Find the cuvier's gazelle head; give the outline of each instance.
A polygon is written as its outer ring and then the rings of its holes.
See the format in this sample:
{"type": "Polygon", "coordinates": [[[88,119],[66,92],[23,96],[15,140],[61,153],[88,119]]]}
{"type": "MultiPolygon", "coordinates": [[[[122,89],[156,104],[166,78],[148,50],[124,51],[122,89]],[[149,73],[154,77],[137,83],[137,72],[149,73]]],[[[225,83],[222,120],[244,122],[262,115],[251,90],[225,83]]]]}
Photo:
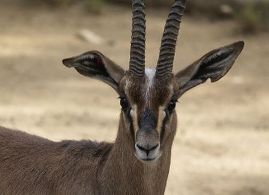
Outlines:
{"type": "Polygon", "coordinates": [[[119,66],[99,52],[95,51],[87,52],[81,55],[63,60],[63,63],[68,67],[73,67],[81,74],[85,76],[98,79],[103,81],[110,85],[119,94],[123,118],[126,128],[126,134],[132,141],[134,152],[137,158],[143,161],[152,161],[160,157],[166,146],[170,151],[176,128],[176,116],[175,109],[177,100],[188,90],[198,85],[203,83],[208,79],[215,82],[222,78],[230,69],[241,52],[244,46],[244,42],[237,42],[227,46],[211,51],[189,66],[176,74],[172,73],[176,44],[181,21],[187,0],[176,0],[167,19],[161,44],[160,54],[156,68],[150,69],[145,67],[145,38],[146,24],[143,0],[133,0],[133,23],[129,70],[125,71],[119,66]]]}

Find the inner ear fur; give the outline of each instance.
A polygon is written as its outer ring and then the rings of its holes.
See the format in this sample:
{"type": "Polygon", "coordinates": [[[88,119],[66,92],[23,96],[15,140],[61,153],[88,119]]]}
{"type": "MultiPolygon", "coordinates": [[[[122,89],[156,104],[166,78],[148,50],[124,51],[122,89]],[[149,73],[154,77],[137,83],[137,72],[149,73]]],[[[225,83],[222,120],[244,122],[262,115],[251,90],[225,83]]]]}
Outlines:
{"type": "Polygon", "coordinates": [[[230,45],[225,46],[218,49],[213,50],[208,53],[188,67],[176,74],[176,81],[179,87],[177,92],[178,98],[187,91],[192,88],[200,84],[204,83],[209,78],[211,82],[215,82],[219,80],[228,73],[232,66],[244,47],[244,41],[239,41],[241,42],[236,42],[230,45]]]}
{"type": "Polygon", "coordinates": [[[88,77],[97,79],[102,81],[108,84],[118,92],[119,83],[122,78],[124,75],[125,71],[118,65],[98,51],[89,51],[78,56],[69,58],[63,60],[63,64],[68,67],[72,67],[74,68],[81,74],[88,77]]]}

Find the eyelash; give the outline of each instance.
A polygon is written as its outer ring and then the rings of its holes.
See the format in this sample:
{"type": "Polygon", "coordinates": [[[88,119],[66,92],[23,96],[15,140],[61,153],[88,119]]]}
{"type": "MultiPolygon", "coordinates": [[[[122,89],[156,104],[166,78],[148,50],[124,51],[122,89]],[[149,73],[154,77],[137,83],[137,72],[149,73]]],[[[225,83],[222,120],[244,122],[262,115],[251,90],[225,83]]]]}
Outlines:
{"type": "Polygon", "coordinates": [[[119,97],[120,101],[120,105],[121,105],[123,111],[127,111],[129,108],[129,104],[127,98],[123,97],[119,97]]]}
{"type": "MultiPolygon", "coordinates": [[[[121,105],[123,111],[128,111],[129,109],[129,103],[126,97],[119,97],[120,101],[120,105],[121,105]]],[[[167,109],[168,112],[171,113],[173,112],[175,108],[178,101],[176,100],[171,100],[168,104],[166,109],[167,109]]]]}
{"type": "Polygon", "coordinates": [[[178,101],[176,100],[172,100],[168,103],[167,108],[167,110],[171,113],[175,108],[178,101]]]}

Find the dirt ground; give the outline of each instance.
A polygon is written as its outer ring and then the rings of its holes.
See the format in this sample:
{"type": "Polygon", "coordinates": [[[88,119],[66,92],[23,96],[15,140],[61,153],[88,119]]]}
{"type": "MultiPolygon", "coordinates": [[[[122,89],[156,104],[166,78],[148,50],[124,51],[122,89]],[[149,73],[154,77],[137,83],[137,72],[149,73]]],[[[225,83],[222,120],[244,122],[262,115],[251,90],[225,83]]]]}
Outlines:
{"type": "MultiPolygon", "coordinates": [[[[101,51],[124,67],[128,66],[131,12],[127,8],[111,7],[106,8],[101,16],[96,16],[82,12],[78,8],[54,10],[50,8],[28,8],[21,6],[0,6],[0,110],[0,125],[19,129],[54,140],[71,139],[87,139],[113,141],[116,135],[120,109],[116,93],[107,86],[99,82],[82,77],[74,71],[66,68],[61,64],[61,59],[75,55],[88,50],[96,49],[101,51]],[[87,44],[78,38],[77,32],[83,29],[88,29],[96,33],[106,40],[102,45],[87,44]]],[[[193,90],[184,96],[180,101],[177,110],[179,117],[179,127],[173,148],[171,169],[166,194],[169,195],[269,195],[269,189],[269,38],[269,34],[249,37],[244,37],[233,34],[236,24],[232,22],[210,22],[203,19],[185,17],[178,46],[175,67],[175,71],[179,70],[192,62],[208,51],[226,44],[239,40],[246,40],[246,48],[229,75],[217,83],[213,84],[208,83],[193,90]]],[[[148,29],[147,64],[153,66],[156,62],[162,29],[167,12],[149,10],[148,19],[148,29]]]]}

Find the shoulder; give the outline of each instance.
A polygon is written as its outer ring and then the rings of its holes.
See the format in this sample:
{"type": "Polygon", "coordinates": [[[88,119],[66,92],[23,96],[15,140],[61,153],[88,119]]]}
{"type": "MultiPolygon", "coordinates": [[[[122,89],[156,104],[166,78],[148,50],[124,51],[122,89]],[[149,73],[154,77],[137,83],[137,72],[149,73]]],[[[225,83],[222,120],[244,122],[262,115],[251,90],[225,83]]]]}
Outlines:
{"type": "Polygon", "coordinates": [[[0,142],[4,142],[15,143],[19,144],[22,143],[48,143],[53,142],[49,140],[41,137],[29,134],[25,132],[13,129],[11,129],[3,127],[0,126],[0,142]]]}
{"type": "Polygon", "coordinates": [[[58,147],[65,151],[65,153],[72,155],[84,157],[95,157],[97,158],[103,156],[111,151],[113,144],[104,142],[99,142],[88,140],[75,141],[73,140],[64,140],[64,141],[57,143],[58,147]]]}

